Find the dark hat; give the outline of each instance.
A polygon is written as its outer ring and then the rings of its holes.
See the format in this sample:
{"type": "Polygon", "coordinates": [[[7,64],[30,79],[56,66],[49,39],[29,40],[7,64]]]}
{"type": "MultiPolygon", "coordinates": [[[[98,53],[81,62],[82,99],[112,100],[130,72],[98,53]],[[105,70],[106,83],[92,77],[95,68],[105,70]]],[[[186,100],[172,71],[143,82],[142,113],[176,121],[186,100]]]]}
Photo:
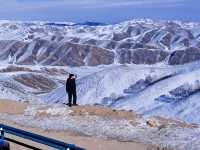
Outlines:
{"type": "Polygon", "coordinates": [[[69,75],[69,79],[70,78],[75,75],[70,73],[69,75]]]}

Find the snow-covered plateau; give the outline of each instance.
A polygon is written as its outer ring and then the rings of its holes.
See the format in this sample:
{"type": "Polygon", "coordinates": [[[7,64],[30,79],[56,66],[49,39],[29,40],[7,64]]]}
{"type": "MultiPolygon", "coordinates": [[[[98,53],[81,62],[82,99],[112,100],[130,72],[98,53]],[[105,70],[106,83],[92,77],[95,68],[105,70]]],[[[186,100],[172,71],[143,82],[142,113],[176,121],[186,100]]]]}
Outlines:
{"type": "MultiPolygon", "coordinates": [[[[144,20],[132,20],[113,25],[99,24],[86,24],[39,22],[28,22],[0,21],[0,99],[6,99],[46,105],[50,107],[59,106],[60,117],[53,121],[48,119],[42,123],[39,120],[31,121],[34,109],[30,111],[32,115],[18,118],[14,116],[0,115],[4,119],[10,117],[17,122],[24,122],[40,126],[50,128],[55,128],[59,130],[72,129],[72,125],[78,124],[73,119],[69,122],[59,123],[62,117],[63,103],[67,103],[67,98],[65,90],[65,83],[68,73],[73,73],[77,75],[77,87],[78,101],[79,105],[103,106],[109,107],[110,109],[132,111],[142,115],[142,119],[146,119],[157,116],[167,119],[178,120],[191,124],[193,123],[200,124],[200,105],[199,101],[200,97],[200,23],[190,23],[175,21],[154,21],[148,19],[144,20]]],[[[165,129],[155,133],[158,134],[163,130],[163,138],[165,142],[169,139],[167,145],[170,144],[188,149],[188,139],[194,148],[199,149],[198,144],[199,128],[192,129],[178,128],[165,129]],[[172,142],[175,135],[177,135],[177,144],[172,142]],[[165,133],[169,136],[164,137],[165,133]]],[[[118,121],[101,120],[97,118],[93,120],[94,126],[99,125],[104,126],[104,130],[100,133],[94,128],[83,134],[112,137],[110,127],[115,123],[127,130],[114,136],[123,138],[127,140],[134,139],[139,139],[139,133],[143,134],[147,130],[138,128],[136,133],[130,126],[128,122],[122,120],[118,121]],[[126,133],[129,138],[125,137],[126,133]]],[[[145,142],[153,143],[157,143],[163,144],[155,135],[153,130],[149,131],[145,135],[145,142]]],[[[76,132],[83,132],[84,128],[77,127],[76,132]]],[[[86,122],[82,121],[83,127],[86,122]]]]}

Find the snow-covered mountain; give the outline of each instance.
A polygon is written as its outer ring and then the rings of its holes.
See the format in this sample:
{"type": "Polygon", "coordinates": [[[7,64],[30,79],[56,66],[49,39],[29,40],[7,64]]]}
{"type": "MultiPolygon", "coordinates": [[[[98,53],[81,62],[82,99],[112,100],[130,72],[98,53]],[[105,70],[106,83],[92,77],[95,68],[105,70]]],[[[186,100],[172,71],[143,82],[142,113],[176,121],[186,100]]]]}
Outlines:
{"type": "Polygon", "coordinates": [[[37,64],[44,65],[83,66],[85,65],[94,66],[102,64],[126,64],[124,63],[133,64],[154,64],[160,62],[164,62],[171,65],[188,63],[189,62],[200,59],[200,23],[186,23],[175,21],[132,20],[116,24],[110,25],[106,25],[98,23],[87,22],[82,24],[69,23],[33,22],[22,22],[0,21],[0,60],[5,61],[10,63],[30,65],[37,64]]]}
{"type": "Polygon", "coordinates": [[[78,75],[77,83],[78,101],[79,104],[103,105],[119,109],[134,110],[146,116],[161,116],[184,120],[190,122],[200,122],[198,115],[200,109],[198,100],[200,87],[200,23],[187,23],[175,21],[132,20],[117,24],[109,25],[89,22],[82,24],[69,23],[33,22],[22,22],[0,21],[0,89],[1,99],[29,100],[37,100],[49,103],[61,103],[66,102],[65,82],[68,72],[72,72],[78,75]]]}

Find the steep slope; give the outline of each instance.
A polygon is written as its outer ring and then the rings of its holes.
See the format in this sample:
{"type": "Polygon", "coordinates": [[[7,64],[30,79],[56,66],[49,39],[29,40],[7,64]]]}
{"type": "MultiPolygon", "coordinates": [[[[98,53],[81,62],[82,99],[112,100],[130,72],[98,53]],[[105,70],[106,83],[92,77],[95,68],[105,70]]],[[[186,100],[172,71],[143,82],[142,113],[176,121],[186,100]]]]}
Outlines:
{"type": "MultiPolygon", "coordinates": [[[[198,117],[196,117],[199,112],[199,107],[198,100],[200,85],[200,78],[199,62],[195,63],[189,64],[188,65],[172,67],[173,66],[157,65],[151,66],[126,65],[122,65],[108,66],[101,70],[97,72],[92,72],[82,77],[80,77],[77,81],[78,104],[82,104],[103,105],[119,109],[134,110],[146,116],[163,116],[163,117],[179,119],[190,122],[198,122],[200,121],[198,117]]],[[[41,95],[41,100],[42,99],[49,103],[63,103],[67,102],[67,96],[65,90],[65,86],[61,86],[49,93],[41,95]]]]}
{"type": "Polygon", "coordinates": [[[92,24],[93,23],[85,24],[61,23],[39,22],[22,22],[0,21],[0,50],[1,48],[0,56],[0,60],[5,62],[19,64],[33,65],[38,64],[42,65],[77,66],[83,66],[85,65],[94,66],[102,64],[111,64],[115,63],[126,64],[124,63],[133,64],[154,64],[160,62],[166,62],[171,65],[180,64],[184,64],[190,62],[195,61],[200,59],[200,24],[196,23],[191,23],[163,21],[143,20],[133,20],[112,25],[92,24]]]}

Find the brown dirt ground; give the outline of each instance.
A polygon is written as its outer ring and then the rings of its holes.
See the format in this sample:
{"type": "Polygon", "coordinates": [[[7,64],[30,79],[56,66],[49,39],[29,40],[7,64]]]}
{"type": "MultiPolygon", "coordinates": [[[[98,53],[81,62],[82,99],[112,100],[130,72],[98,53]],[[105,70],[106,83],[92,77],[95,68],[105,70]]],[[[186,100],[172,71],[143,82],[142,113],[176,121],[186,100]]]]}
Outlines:
{"type": "Polygon", "coordinates": [[[7,100],[0,100],[0,113],[3,113],[12,114],[10,115],[15,114],[23,114],[27,106],[27,104],[20,102],[13,101],[7,100]]]}
{"type": "MultiPolygon", "coordinates": [[[[143,144],[139,143],[129,142],[122,142],[113,140],[109,140],[93,137],[88,137],[76,135],[65,131],[61,132],[47,130],[43,130],[38,128],[31,128],[19,125],[15,123],[8,120],[0,120],[0,123],[13,126],[14,127],[22,129],[45,136],[53,138],[59,140],[61,140],[67,143],[74,143],[78,146],[86,148],[88,150],[146,150],[147,146],[143,144]]],[[[72,107],[73,112],[74,114],[72,115],[83,114],[88,113],[92,115],[101,115],[105,116],[110,115],[116,117],[116,116],[120,118],[123,117],[133,117],[131,113],[125,114],[127,113],[123,111],[119,112],[114,111],[116,110],[111,110],[106,108],[102,108],[101,111],[94,111],[94,108],[90,106],[82,107],[83,106],[79,106],[75,108],[72,107]],[[87,112],[86,110],[87,107],[87,112]]],[[[23,102],[18,102],[6,100],[0,100],[0,113],[6,113],[11,115],[14,114],[23,114],[28,104],[22,103],[23,102]]],[[[9,135],[6,136],[8,136],[18,140],[41,148],[45,150],[51,150],[51,148],[29,141],[9,135]]],[[[25,150],[27,149],[12,143],[11,144],[11,150],[25,150]]]]}

